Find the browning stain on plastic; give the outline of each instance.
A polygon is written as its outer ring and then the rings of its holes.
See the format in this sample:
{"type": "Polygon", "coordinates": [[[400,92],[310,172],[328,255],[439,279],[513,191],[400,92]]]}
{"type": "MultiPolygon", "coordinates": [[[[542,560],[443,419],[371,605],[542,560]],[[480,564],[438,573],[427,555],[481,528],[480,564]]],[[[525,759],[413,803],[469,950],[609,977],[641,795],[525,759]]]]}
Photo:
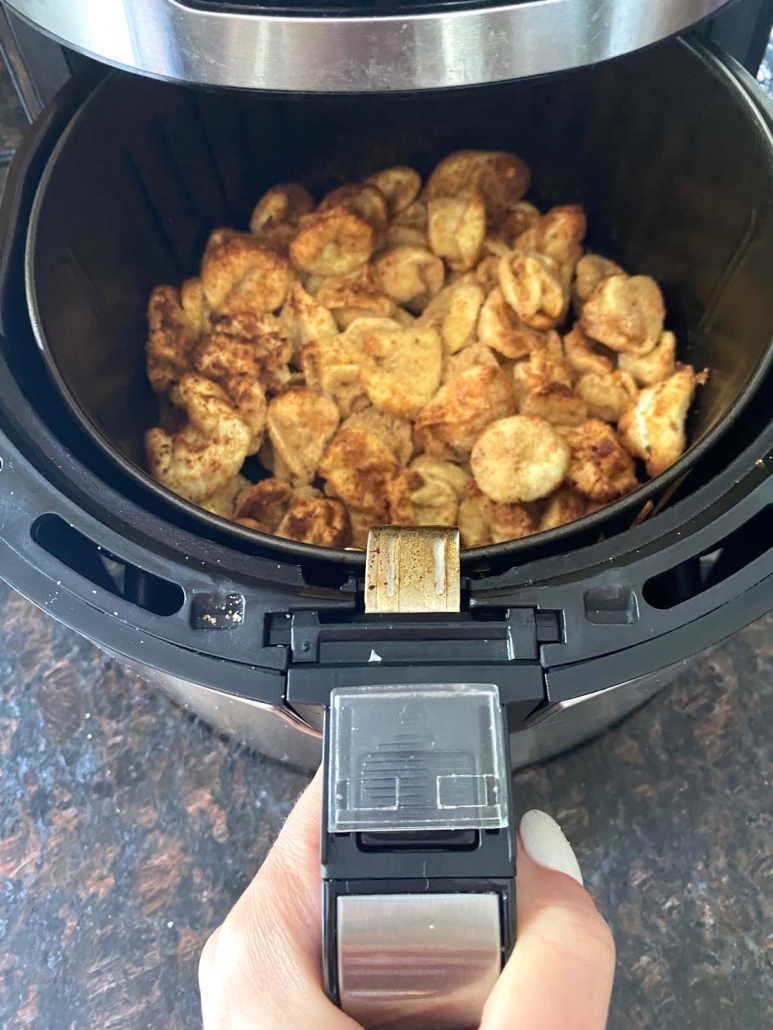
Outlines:
{"type": "Polygon", "coordinates": [[[460,541],[458,529],[447,527],[377,527],[370,530],[366,561],[365,612],[376,614],[400,612],[448,612],[460,610],[460,541]]]}

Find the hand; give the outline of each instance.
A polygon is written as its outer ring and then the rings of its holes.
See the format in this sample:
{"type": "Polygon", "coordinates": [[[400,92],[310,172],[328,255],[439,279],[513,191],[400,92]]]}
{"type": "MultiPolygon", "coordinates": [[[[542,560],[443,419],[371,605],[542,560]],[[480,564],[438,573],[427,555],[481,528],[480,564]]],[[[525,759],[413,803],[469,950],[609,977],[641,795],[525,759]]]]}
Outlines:
{"type": "MultiPolygon", "coordinates": [[[[326,998],[321,985],[321,908],[319,841],[322,779],[317,775],[297,804],[259,872],[226,919],[207,941],[201,958],[199,974],[205,1030],[362,1030],[326,998]]],[[[610,931],[583,886],[577,859],[556,823],[542,812],[530,812],[522,819],[518,842],[518,941],[485,1006],[480,1030],[604,1030],[614,971],[614,944],[610,931]]]]}

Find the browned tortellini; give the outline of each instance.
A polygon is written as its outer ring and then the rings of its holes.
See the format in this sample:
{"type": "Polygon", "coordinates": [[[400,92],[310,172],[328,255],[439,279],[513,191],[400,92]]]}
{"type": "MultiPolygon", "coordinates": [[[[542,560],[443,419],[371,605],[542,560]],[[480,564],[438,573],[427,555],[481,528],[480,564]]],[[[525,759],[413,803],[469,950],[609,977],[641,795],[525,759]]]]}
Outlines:
{"type": "Polygon", "coordinates": [[[460,502],[458,511],[457,520],[462,546],[466,548],[486,546],[492,543],[491,530],[484,505],[487,499],[473,479],[466,486],[465,495],[460,502]]]}
{"type": "Polygon", "coordinates": [[[342,502],[334,499],[315,497],[293,499],[275,533],[280,537],[294,541],[323,546],[340,548],[348,545],[351,535],[351,526],[348,511],[342,502]]]}
{"type": "Polygon", "coordinates": [[[643,386],[651,386],[672,375],[675,370],[677,342],[674,334],[667,331],[661,335],[660,340],[653,350],[643,356],[637,356],[623,353],[619,355],[618,366],[621,371],[630,374],[636,382],[643,386]]]}
{"type": "Polygon", "coordinates": [[[295,363],[299,361],[302,348],[311,341],[338,334],[338,326],[332,313],[302,287],[301,282],[295,281],[290,287],[281,316],[281,331],[285,333],[291,344],[291,355],[295,363]]]}
{"type": "Polygon", "coordinates": [[[439,292],[443,285],[445,277],[445,269],[442,260],[423,246],[396,246],[377,259],[375,266],[375,277],[384,293],[397,304],[416,312],[422,311],[433,297],[439,292]]]}
{"type": "Polygon", "coordinates": [[[147,467],[155,479],[180,496],[247,529],[314,546],[364,549],[373,526],[458,525],[463,547],[488,546],[558,529],[634,491],[643,475],[656,476],[676,460],[687,445],[685,418],[696,389],[707,377],[678,362],[676,337],[664,328],[665,307],[658,283],[646,275],[631,275],[610,257],[583,251],[587,216],[578,204],[560,204],[544,212],[524,197],[532,174],[520,157],[504,151],[458,150],[440,161],[425,183],[416,168],[396,164],[316,198],[300,182],[279,183],[262,194],[251,215],[248,232],[221,226],[209,235],[199,273],[180,285],[154,289],[148,304],[147,374],[158,399],[158,424],[146,437],[147,467]]]}
{"type": "Polygon", "coordinates": [[[365,551],[367,547],[369,533],[371,528],[378,525],[383,524],[383,518],[379,518],[372,513],[366,512],[349,505],[348,510],[350,519],[351,535],[351,548],[365,551]]]}
{"type": "Polygon", "coordinates": [[[310,343],[302,352],[302,365],[309,387],[329,393],[337,401],[343,418],[371,403],[388,413],[409,417],[431,397],[439,383],[442,370],[442,347],[438,336],[433,330],[410,326],[404,327],[392,319],[362,318],[354,321],[343,334],[310,343]]]}
{"type": "Polygon", "coordinates": [[[484,513],[488,522],[492,543],[501,543],[511,540],[521,539],[531,535],[536,531],[534,520],[527,508],[518,503],[498,503],[484,496],[482,504],[484,513]]]}
{"type": "Polygon", "coordinates": [[[421,200],[415,200],[394,217],[393,225],[407,228],[426,233],[428,217],[427,206],[425,202],[421,200]]]}
{"type": "Polygon", "coordinates": [[[400,247],[408,247],[419,248],[423,250],[429,250],[429,241],[426,231],[413,228],[394,221],[388,228],[383,241],[381,252],[390,250],[400,247]]]}
{"type": "Polygon", "coordinates": [[[544,345],[544,335],[539,331],[523,323],[504,297],[501,288],[497,287],[490,292],[481,309],[478,325],[478,337],[481,343],[509,358],[516,359],[527,356],[534,350],[544,345]]]}
{"type": "Polygon", "coordinates": [[[517,362],[513,367],[513,381],[516,397],[520,404],[529,392],[542,390],[554,384],[558,384],[568,388],[572,387],[572,375],[566,363],[561,340],[557,333],[553,332],[546,335],[544,345],[533,350],[527,360],[517,362]]]}
{"type": "Polygon", "coordinates": [[[250,448],[251,433],[223,388],[201,376],[187,373],[172,389],[172,402],[186,412],[188,422],[177,433],[169,434],[160,428],[150,429],[145,437],[150,474],[161,484],[180,496],[195,503],[202,503],[226,488],[240,470],[250,448]]]}
{"type": "Polygon", "coordinates": [[[569,290],[565,273],[557,261],[535,251],[524,252],[516,250],[501,258],[499,268],[499,283],[505,299],[525,325],[538,330],[545,330],[557,327],[565,318],[569,301],[569,290]]]}
{"type": "Polygon", "coordinates": [[[458,521],[461,540],[464,547],[476,547],[528,537],[537,531],[533,514],[521,503],[502,503],[493,501],[482,492],[473,479],[467,483],[465,495],[459,504],[458,521]]]}
{"type": "Polygon", "coordinates": [[[377,187],[370,183],[352,183],[342,185],[325,196],[319,204],[318,210],[321,214],[340,206],[371,226],[377,243],[384,236],[389,220],[388,204],[385,197],[377,187]]]}
{"type": "Polygon", "coordinates": [[[494,351],[482,344],[471,344],[458,352],[447,357],[444,363],[442,380],[444,384],[477,366],[486,366],[499,369],[501,367],[494,351]]]}
{"type": "Polygon", "coordinates": [[[473,269],[482,251],[486,228],[486,211],[480,195],[475,190],[450,196],[442,196],[428,203],[428,236],[431,250],[444,260],[452,271],[463,272],[473,269]]]}
{"type": "Polygon", "coordinates": [[[442,336],[444,351],[448,355],[455,354],[475,341],[479,316],[485,295],[481,286],[469,277],[465,276],[441,291],[426,307],[420,318],[420,324],[434,326],[442,336]]]}
{"type": "Polygon", "coordinates": [[[488,223],[495,226],[499,225],[522,198],[530,185],[531,173],[527,164],[514,154],[494,151],[461,150],[451,154],[438,164],[428,180],[426,191],[429,202],[442,198],[453,197],[475,190],[482,198],[488,223]]]}
{"type": "Polygon", "coordinates": [[[354,427],[364,429],[376,437],[389,448],[401,466],[407,465],[413,453],[412,423],[406,418],[384,412],[373,406],[370,406],[361,411],[353,414],[345,422],[345,427],[354,427]]]}
{"type": "Polygon", "coordinates": [[[581,320],[583,330],[591,337],[615,351],[639,357],[646,355],[655,348],[661,337],[665,315],[665,309],[661,291],[655,280],[647,276],[628,276],[623,274],[610,276],[600,281],[583,305],[581,320]]]}
{"type": "Polygon", "coordinates": [[[317,292],[315,298],[318,303],[331,311],[340,329],[345,329],[357,319],[366,317],[389,318],[395,311],[395,301],[384,292],[374,271],[369,265],[352,273],[327,278],[317,292]]]}
{"type": "Polygon", "coordinates": [[[499,287],[499,265],[502,255],[495,253],[484,253],[471,274],[475,282],[481,286],[486,296],[494,289],[499,287]]]}
{"type": "Polygon", "coordinates": [[[421,177],[415,169],[407,166],[395,166],[381,171],[367,178],[365,182],[377,188],[384,197],[387,203],[389,218],[395,219],[409,209],[418,195],[421,188],[421,177]]]}
{"type": "Polygon", "coordinates": [[[562,266],[570,266],[572,271],[583,254],[582,245],[586,230],[586,219],[584,209],[579,205],[566,205],[553,208],[537,220],[521,235],[515,240],[515,247],[519,250],[537,252],[552,259],[562,266]]]}
{"type": "Polygon", "coordinates": [[[472,450],[471,465],[474,478],[481,491],[492,500],[502,503],[528,502],[546,497],[562,484],[568,470],[570,461],[570,449],[564,440],[546,420],[534,416],[516,415],[494,421],[481,433],[472,450]]]}
{"type": "Polygon", "coordinates": [[[289,482],[276,478],[267,478],[249,487],[241,493],[236,504],[235,513],[238,520],[247,519],[264,524],[271,533],[277,530],[294,496],[293,488],[289,482]]]}
{"type": "Polygon", "coordinates": [[[440,388],[416,419],[416,437],[427,453],[436,457],[462,461],[468,456],[480,434],[489,423],[514,413],[514,400],[511,382],[501,368],[479,365],[455,377],[440,388]]]}
{"type": "Polygon", "coordinates": [[[191,327],[197,336],[202,335],[211,328],[212,311],[208,307],[201,277],[197,276],[183,282],[180,292],[180,299],[181,305],[191,327]]]}
{"type": "Polygon", "coordinates": [[[345,426],[340,429],[328,447],[320,463],[319,470],[340,499],[352,507],[371,514],[376,519],[386,517],[388,512],[387,485],[399,471],[398,462],[392,450],[375,434],[358,426],[345,426]]]}
{"type": "Polygon", "coordinates": [[[235,229],[227,227],[220,227],[213,230],[210,234],[206,243],[202,260],[202,266],[214,251],[221,247],[226,243],[236,240],[243,236],[244,234],[235,229]]]}
{"type": "Polygon", "coordinates": [[[466,484],[470,477],[457,465],[422,454],[388,484],[390,522],[397,525],[438,525],[451,526],[457,524],[459,502],[464,497],[466,484]]]}
{"type": "Polygon", "coordinates": [[[533,204],[527,201],[521,201],[511,206],[504,220],[498,227],[498,235],[506,244],[508,249],[511,249],[519,237],[539,222],[542,216],[538,208],[533,204]]]}
{"type": "Polygon", "coordinates": [[[478,266],[485,257],[490,256],[501,258],[510,252],[511,248],[501,235],[488,235],[484,238],[481,256],[478,266]]]}
{"type": "Polygon", "coordinates": [[[578,425],[588,419],[588,406],[584,398],[562,383],[551,382],[546,385],[526,392],[521,399],[519,406],[519,414],[539,416],[554,425],[578,425]]]}
{"type": "Polygon", "coordinates": [[[580,494],[593,501],[608,503],[621,497],[633,490],[638,484],[633,461],[618,439],[612,427],[599,419],[592,419],[575,428],[564,430],[563,435],[571,450],[571,459],[566,478],[567,484],[580,494]]]}
{"type": "Polygon", "coordinates": [[[253,211],[250,222],[250,230],[254,235],[274,224],[283,223],[297,227],[302,216],[309,213],[314,208],[314,201],[310,193],[301,185],[296,183],[274,185],[261,197],[253,211]]]}
{"type": "Polygon", "coordinates": [[[223,382],[231,375],[246,375],[256,379],[264,390],[273,393],[278,392],[286,386],[291,376],[288,365],[292,352],[292,346],[279,320],[271,314],[253,315],[246,314],[238,317],[225,316],[216,320],[210,333],[204,337],[194,352],[193,365],[199,373],[219,382],[223,382]]]}
{"type": "Polygon", "coordinates": [[[572,298],[576,314],[580,315],[584,304],[601,281],[613,275],[620,275],[625,274],[624,269],[615,262],[609,259],[594,253],[588,253],[578,260],[575,270],[575,277],[572,287],[572,298]]]}
{"type": "Polygon", "coordinates": [[[263,195],[254,209],[250,221],[250,231],[263,243],[283,253],[287,252],[290,243],[296,234],[300,219],[304,215],[312,211],[315,203],[311,195],[302,185],[296,183],[274,185],[263,195]]]}
{"type": "Polygon", "coordinates": [[[581,376],[588,374],[604,375],[612,372],[615,366],[613,362],[614,355],[609,352],[603,353],[604,348],[585,334],[577,323],[564,338],[564,351],[566,363],[574,375],[581,376]]]}
{"type": "Polygon", "coordinates": [[[326,276],[339,275],[354,271],[366,263],[375,249],[377,235],[371,224],[343,206],[338,206],[319,212],[312,213],[301,218],[298,231],[289,248],[290,259],[294,268],[300,271],[326,276]]]}
{"type": "Polygon", "coordinates": [[[261,447],[258,452],[258,458],[262,467],[272,476],[278,479],[289,483],[292,477],[289,469],[285,464],[280,455],[276,454],[268,434],[266,434],[261,447]]]}
{"type": "Polygon", "coordinates": [[[654,477],[668,468],[680,457],[686,446],[685,421],[697,384],[705,382],[706,374],[696,375],[692,366],[681,364],[671,376],[642,390],[635,401],[624,412],[618,424],[621,441],[630,453],[644,461],[649,475],[654,477]]]}
{"type": "Polygon", "coordinates": [[[587,513],[588,503],[580,494],[569,488],[561,488],[550,496],[542,513],[539,524],[539,531],[545,531],[554,529],[580,518],[587,513]]]}
{"type": "Polygon", "coordinates": [[[228,235],[223,242],[210,243],[201,267],[201,280],[207,305],[217,315],[257,314],[276,311],[283,304],[293,276],[287,260],[270,247],[265,246],[252,235],[236,233],[228,235]]]}
{"type": "Polygon", "coordinates": [[[425,479],[441,481],[450,486],[459,501],[465,494],[466,488],[471,478],[470,473],[458,465],[452,462],[436,458],[426,454],[420,454],[412,462],[410,467],[422,473],[425,479]]]}
{"type": "Polygon", "coordinates": [[[590,416],[612,423],[617,422],[624,411],[636,397],[638,391],[635,381],[628,373],[617,371],[607,373],[588,373],[580,378],[576,387],[576,392],[586,403],[590,416]]]}
{"type": "Polygon", "coordinates": [[[425,326],[376,326],[367,324],[370,320],[362,319],[353,323],[348,332],[357,339],[362,354],[361,377],[366,394],[373,405],[385,412],[404,417],[415,417],[436,392],[440,383],[442,371],[442,345],[439,335],[433,328],[425,326]]]}
{"type": "Polygon", "coordinates": [[[248,456],[258,453],[263,441],[266,427],[267,405],[265,392],[259,381],[253,376],[239,373],[225,377],[222,383],[230,400],[234,405],[240,417],[250,432],[250,436],[247,452],[248,456]]]}
{"type": "Polygon", "coordinates": [[[240,474],[232,479],[224,488],[200,505],[206,511],[227,520],[234,520],[236,509],[240,496],[251,487],[250,481],[240,474]]]}
{"type": "Polygon", "coordinates": [[[336,335],[312,340],[301,350],[301,367],[307,386],[314,391],[322,393],[334,400],[342,418],[368,406],[369,402],[361,374],[364,358],[360,338],[349,331],[336,335]]]}
{"type": "Polygon", "coordinates": [[[200,336],[201,327],[191,320],[184,309],[179,291],[171,286],[162,286],[155,289],[151,295],[148,307],[149,334],[146,349],[148,379],[156,393],[163,394],[181,378],[191,368],[191,353],[200,336]]]}
{"type": "Polygon", "coordinates": [[[293,479],[309,482],[313,479],[322,456],[339,423],[339,411],[333,401],[303,387],[294,387],[274,398],[268,406],[267,419],[268,431],[275,453],[279,454],[293,479]]]}

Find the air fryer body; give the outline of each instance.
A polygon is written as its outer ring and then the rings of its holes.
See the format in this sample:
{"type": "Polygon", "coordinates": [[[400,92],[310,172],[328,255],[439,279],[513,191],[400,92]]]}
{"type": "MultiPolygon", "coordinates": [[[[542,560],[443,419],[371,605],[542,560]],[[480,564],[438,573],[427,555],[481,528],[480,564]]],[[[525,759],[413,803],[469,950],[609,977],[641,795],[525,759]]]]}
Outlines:
{"type": "MultiPolygon", "coordinates": [[[[362,559],[303,547],[275,549],[155,492],[138,471],[140,435],[154,412],[142,374],[145,297],[154,284],[192,273],[202,240],[218,222],[243,223],[259,189],[290,174],[332,180],[363,171],[373,112],[390,121],[389,152],[370,159],[432,161],[443,147],[462,144],[454,112],[470,127],[477,111],[487,112],[474,142],[527,147],[548,201],[579,200],[590,204],[600,247],[664,281],[686,352],[716,370],[701,416],[709,431],[720,422],[725,397],[744,388],[764,361],[773,332],[773,298],[767,284],[773,249],[769,185],[773,156],[768,116],[738,66],[679,41],[607,66],[570,73],[566,95],[557,79],[418,98],[325,99],[236,97],[229,106],[222,97],[118,75],[95,83],[75,81],[44,114],[15,162],[2,210],[7,246],[2,279],[3,379],[3,575],[17,588],[214,723],[265,751],[307,766],[317,760],[321,722],[312,684],[324,691],[345,667],[365,676],[373,628],[361,620],[362,559]],[[69,405],[48,377],[39,346],[47,345],[69,405]],[[314,165],[315,139],[327,157],[321,172],[314,165]],[[94,433],[113,443],[122,461],[112,459],[94,433]],[[605,192],[605,171],[615,167],[615,180],[605,192]],[[576,152],[576,193],[568,159],[576,152]],[[509,136],[506,101],[515,111],[509,136]],[[433,129],[415,142],[428,117],[433,129]]],[[[660,513],[633,527],[635,510],[560,535],[517,542],[463,562],[466,649],[456,651],[465,674],[531,677],[513,740],[513,760],[520,765],[574,744],[640,704],[688,660],[768,609],[769,539],[764,531],[770,444],[767,379],[721,438],[699,455],[660,513]],[[492,628],[484,647],[481,619],[492,628]]],[[[395,676],[411,669],[460,678],[435,638],[424,650],[393,647],[395,676]]]]}
{"type": "MultiPolygon", "coordinates": [[[[160,689],[187,711],[201,718],[218,732],[243,743],[268,757],[306,769],[315,769],[321,760],[322,744],[320,736],[299,720],[290,717],[286,711],[174,677],[144,664],[117,657],[145,680],[160,689]]],[[[521,768],[554,756],[575,746],[605,730],[648,701],[667,686],[692,663],[690,658],[665,669],[577,699],[574,703],[557,708],[549,717],[531,726],[521,728],[510,736],[510,751],[513,769],[521,768]]]]}

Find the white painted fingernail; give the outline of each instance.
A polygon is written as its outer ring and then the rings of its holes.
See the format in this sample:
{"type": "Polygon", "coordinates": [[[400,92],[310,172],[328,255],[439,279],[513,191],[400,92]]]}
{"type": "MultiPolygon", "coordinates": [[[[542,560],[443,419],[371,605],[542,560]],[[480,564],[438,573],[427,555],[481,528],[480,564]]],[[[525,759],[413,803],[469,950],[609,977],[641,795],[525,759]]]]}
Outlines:
{"type": "Polygon", "coordinates": [[[546,813],[538,810],[530,810],[523,816],[520,825],[520,834],[526,852],[533,861],[542,866],[568,875],[582,885],[584,880],[576,857],[559,824],[546,813]]]}

